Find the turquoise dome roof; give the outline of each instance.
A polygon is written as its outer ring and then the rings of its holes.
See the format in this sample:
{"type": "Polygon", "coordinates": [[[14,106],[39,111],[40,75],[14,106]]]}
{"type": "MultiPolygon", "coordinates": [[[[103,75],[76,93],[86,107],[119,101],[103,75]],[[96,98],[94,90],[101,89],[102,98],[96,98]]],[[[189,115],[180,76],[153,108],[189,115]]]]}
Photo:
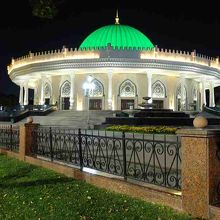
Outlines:
{"type": "Polygon", "coordinates": [[[118,48],[122,47],[123,49],[126,47],[130,47],[133,49],[150,49],[154,48],[154,46],[150,40],[140,31],[132,27],[127,25],[123,25],[119,24],[118,20],[116,20],[116,23],[112,25],[108,25],[100,28],[96,30],[86,37],[84,41],[81,44],[79,48],[82,49],[99,49],[105,47],[109,44],[115,49],[116,47],[118,48]]]}

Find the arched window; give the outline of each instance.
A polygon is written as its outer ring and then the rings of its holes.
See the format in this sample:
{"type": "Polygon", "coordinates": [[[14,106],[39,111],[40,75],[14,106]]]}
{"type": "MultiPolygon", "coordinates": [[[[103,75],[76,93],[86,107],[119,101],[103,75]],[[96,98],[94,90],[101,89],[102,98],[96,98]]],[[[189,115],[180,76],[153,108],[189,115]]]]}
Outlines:
{"type": "Polygon", "coordinates": [[[44,97],[46,98],[50,98],[51,96],[51,85],[50,84],[46,82],[44,86],[44,97]]]}
{"type": "Polygon", "coordinates": [[[157,80],[159,81],[156,81],[152,86],[152,97],[155,98],[165,98],[166,96],[166,89],[164,85],[161,81],[157,80]]]}
{"type": "Polygon", "coordinates": [[[70,92],[71,86],[69,81],[66,81],[62,84],[61,89],[61,97],[69,97],[70,96],[70,92]]]}
{"type": "Polygon", "coordinates": [[[119,88],[119,93],[120,97],[135,97],[137,92],[136,93],[136,88],[135,84],[131,81],[129,80],[124,80],[126,81],[122,82],[119,88]]]}
{"type": "Polygon", "coordinates": [[[90,90],[89,96],[92,97],[102,97],[104,94],[104,89],[103,85],[99,80],[95,79],[93,79],[91,83],[93,83],[94,87],[94,89],[90,90]]]}

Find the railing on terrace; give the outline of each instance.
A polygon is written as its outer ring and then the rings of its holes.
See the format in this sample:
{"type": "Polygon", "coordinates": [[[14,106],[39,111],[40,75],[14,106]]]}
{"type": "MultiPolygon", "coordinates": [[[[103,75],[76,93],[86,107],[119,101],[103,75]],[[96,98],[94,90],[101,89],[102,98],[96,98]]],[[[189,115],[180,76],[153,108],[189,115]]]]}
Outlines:
{"type": "Polygon", "coordinates": [[[203,108],[205,112],[207,112],[215,115],[220,116],[220,107],[214,106],[216,107],[212,107],[204,106],[203,108]]]}
{"type": "Polygon", "coordinates": [[[89,168],[115,175],[119,176],[123,176],[125,180],[132,179],[174,189],[181,190],[181,165],[180,142],[178,135],[145,134],[129,133],[94,130],[78,130],[69,128],[40,126],[33,131],[34,144],[31,152],[37,155],[48,158],[52,161],[60,161],[77,166],[82,170],[84,167],[89,168]]]}
{"type": "MultiPolygon", "coordinates": [[[[30,52],[26,55],[15,59],[13,57],[11,63],[8,67],[8,73],[10,73],[13,69],[33,63],[58,60],[67,59],[65,58],[72,59],[87,59],[85,58],[95,59],[100,58],[100,54],[98,50],[90,50],[76,49],[63,47],[62,49],[47,51],[32,53],[34,52],[30,52]]],[[[177,50],[165,49],[156,47],[153,49],[148,49],[140,51],[140,57],[143,59],[162,59],[176,61],[189,62],[193,62],[199,64],[216,68],[220,68],[219,63],[219,57],[213,58],[215,57],[210,57],[197,53],[195,50],[190,52],[188,51],[181,51],[177,50]]],[[[126,50],[133,50],[130,48],[117,48],[118,52],[126,50]]],[[[108,50],[115,50],[111,47],[108,47],[108,50]]],[[[107,51],[107,47],[103,48],[107,51]]]]}
{"type": "Polygon", "coordinates": [[[0,129],[0,148],[6,148],[8,150],[14,151],[18,152],[19,150],[19,127],[17,126],[8,125],[2,126],[1,124],[0,129]]]}

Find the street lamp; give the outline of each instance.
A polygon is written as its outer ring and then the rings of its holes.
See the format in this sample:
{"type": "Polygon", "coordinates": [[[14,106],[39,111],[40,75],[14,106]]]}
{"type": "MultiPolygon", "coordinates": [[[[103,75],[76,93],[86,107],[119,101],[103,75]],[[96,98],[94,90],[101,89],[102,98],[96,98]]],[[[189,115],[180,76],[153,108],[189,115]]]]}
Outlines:
{"type": "Polygon", "coordinates": [[[89,75],[86,80],[83,84],[83,87],[85,96],[87,96],[88,106],[87,121],[88,129],[90,129],[90,116],[89,109],[90,111],[89,106],[89,101],[90,93],[94,90],[95,86],[96,85],[92,82],[93,78],[91,75],[89,75]]]}

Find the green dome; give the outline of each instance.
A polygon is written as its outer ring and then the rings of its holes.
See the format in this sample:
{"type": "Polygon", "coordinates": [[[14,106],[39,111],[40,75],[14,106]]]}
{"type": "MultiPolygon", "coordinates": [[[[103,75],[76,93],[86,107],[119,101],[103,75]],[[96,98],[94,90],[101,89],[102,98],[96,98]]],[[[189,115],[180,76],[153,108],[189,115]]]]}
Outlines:
{"type": "Polygon", "coordinates": [[[118,24],[116,22],[116,24],[104,26],[91,33],[80,45],[80,49],[99,49],[105,47],[110,43],[113,48],[115,49],[116,47],[120,48],[121,46],[124,50],[125,47],[130,47],[134,49],[151,49],[155,47],[152,43],[143,33],[136,29],[132,27],[131,26],[118,24]]]}

